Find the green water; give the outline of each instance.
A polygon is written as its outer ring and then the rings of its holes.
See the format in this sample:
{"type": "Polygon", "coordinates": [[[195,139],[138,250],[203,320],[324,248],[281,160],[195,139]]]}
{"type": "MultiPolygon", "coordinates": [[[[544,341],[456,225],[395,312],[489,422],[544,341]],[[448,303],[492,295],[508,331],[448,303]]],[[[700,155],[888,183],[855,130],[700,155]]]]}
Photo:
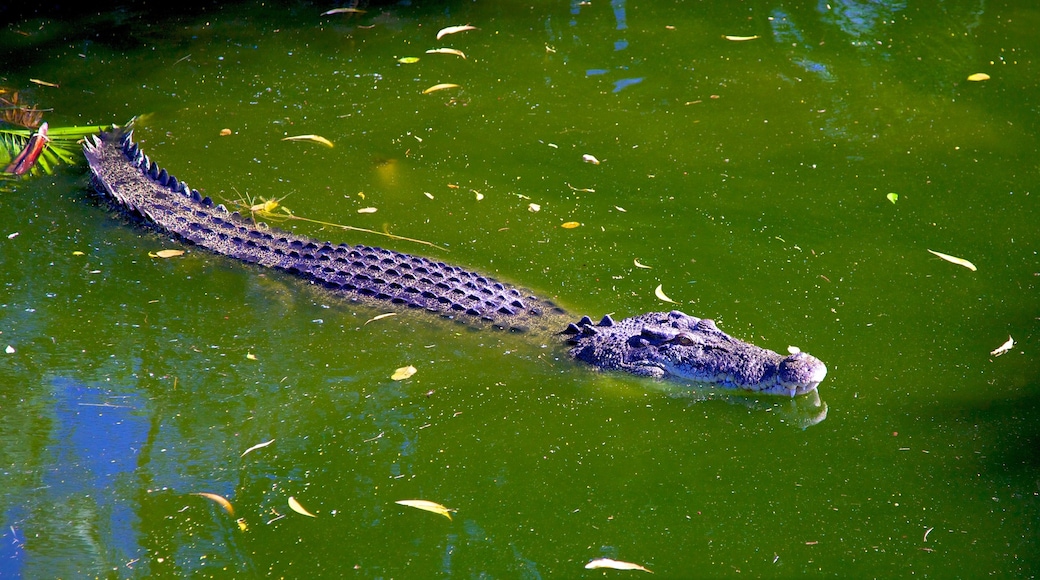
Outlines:
{"type": "Polygon", "coordinates": [[[297,231],[339,242],[376,244],[455,263],[531,288],[580,314],[625,316],[676,307],[654,297],[657,285],[690,314],[713,318],[729,333],[781,352],[794,344],[827,362],[826,420],[803,430],[781,403],[699,394],[631,377],[598,374],[571,362],[547,338],[479,331],[405,314],[365,324],[381,312],[331,299],[299,281],[196,250],[125,220],[92,195],[82,166],[12,186],[0,196],[0,346],[14,349],[0,357],[0,577],[576,578],[605,576],[583,566],[598,557],[637,563],[664,577],[1034,577],[1040,569],[1040,389],[1037,356],[1040,143],[1037,30],[1040,14],[1030,3],[707,3],[594,2],[454,2],[369,7],[363,16],[320,17],[332,4],[240,4],[157,23],[129,9],[65,22],[47,17],[8,24],[0,32],[4,87],[29,89],[53,126],[118,122],[147,113],[136,134],[148,153],[177,176],[219,200],[279,197],[295,214],[427,240],[449,250],[293,222],[297,231]],[[454,508],[453,520],[396,504],[422,498],[454,508]],[[972,260],[975,272],[932,256],[929,249],[972,260]],[[231,516],[197,492],[219,493],[235,506],[231,516]],[[441,27],[470,23],[480,29],[434,39],[441,27]],[[164,247],[189,250],[180,258],[160,260],[147,255],[164,247]],[[318,134],[336,146],[280,140],[318,134]],[[419,370],[405,382],[389,376],[406,364],[419,370]],[[1016,347],[999,358],[989,354],[1010,336],[1016,347]],[[424,52],[452,46],[468,58],[424,52]],[[290,495],[318,518],[292,512],[290,495]],[[461,87],[421,94],[439,82],[461,87]]]}

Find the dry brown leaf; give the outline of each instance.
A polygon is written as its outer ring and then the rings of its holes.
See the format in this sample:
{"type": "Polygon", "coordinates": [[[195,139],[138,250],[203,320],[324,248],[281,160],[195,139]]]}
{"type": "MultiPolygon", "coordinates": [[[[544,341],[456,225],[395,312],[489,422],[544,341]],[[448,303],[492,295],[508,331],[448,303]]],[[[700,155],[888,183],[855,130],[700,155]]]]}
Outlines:
{"type": "Polygon", "coordinates": [[[619,561],[607,558],[594,560],[585,565],[585,569],[596,569],[607,568],[617,570],[637,570],[652,573],[652,571],[640,565],[623,561],[619,561]]]}
{"type": "Polygon", "coordinates": [[[461,51],[455,49],[449,48],[438,48],[434,49],[426,50],[426,53],[431,54],[446,54],[455,55],[461,57],[462,59],[466,59],[466,55],[461,51]]]}
{"type": "Polygon", "coordinates": [[[334,147],[334,144],[330,141],[322,136],[310,134],[302,135],[284,137],[281,141],[307,141],[319,143],[330,148],[334,147]]]}
{"type": "Polygon", "coordinates": [[[220,495],[206,492],[196,492],[191,494],[193,495],[200,496],[215,502],[219,505],[230,515],[234,515],[234,510],[232,504],[226,499],[220,495]]]}
{"type": "Polygon", "coordinates": [[[453,88],[458,88],[460,85],[452,83],[441,83],[432,86],[422,91],[422,94],[427,94],[442,90],[453,88]]]}
{"type": "Polygon", "coordinates": [[[477,28],[473,26],[469,25],[464,25],[460,26],[453,26],[447,27],[442,29],[438,32],[436,37],[438,40],[445,36],[461,32],[473,30],[477,30],[477,28]]]}
{"type": "Polygon", "coordinates": [[[291,495],[288,499],[288,504],[291,509],[296,512],[302,515],[314,518],[318,517],[309,511],[305,508],[291,495]]]}
{"type": "Polygon", "coordinates": [[[407,379],[414,375],[418,370],[413,366],[409,365],[409,366],[402,367],[395,370],[391,377],[391,379],[395,381],[399,381],[407,379]]]}
{"type": "Polygon", "coordinates": [[[977,271],[976,266],[969,261],[964,259],[945,254],[928,249],[928,252],[946,261],[965,267],[972,271],[977,271]]]}
{"type": "Polygon", "coordinates": [[[451,512],[452,510],[440,504],[425,500],[399,500],[394,503],[438,514],[452,520],[451,512]]]}

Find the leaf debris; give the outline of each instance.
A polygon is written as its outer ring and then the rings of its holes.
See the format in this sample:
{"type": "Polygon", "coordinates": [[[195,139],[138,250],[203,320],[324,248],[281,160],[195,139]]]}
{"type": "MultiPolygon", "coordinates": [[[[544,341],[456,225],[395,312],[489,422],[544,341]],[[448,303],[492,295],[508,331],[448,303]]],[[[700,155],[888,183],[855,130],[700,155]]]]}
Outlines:
{"type": "Polygon", "coordinates": [[[395,381],[399,381],[407,379],[414,375],[418,371],[414,366],[408,365],[408,366],[397,368],[391,376],[391,379],[395,381]]]}
{"type": "Polygon", "coordinates": [[[727,40],[738,42],[748,41],[753,40],[760,38],[760,35],[745,36],[727,35],[722,36],[727,40]]]}
{"type": "Polygon", "coordinates": [[[288,504],[291,509],[296,512],[302,515],[314,518],[318,517],[309,511],[305,508],[291,495],[288,499],[288,504]]]}
{"type": "Polygon", "coordinates": [[[459,50],[445,47],[446,48],[440,48],[430,49],[424,52],[428,54],[448,54],[457,56],[463,59],[467,58],[463,52],[459,50]]]}
{"type": "Polygon", "coordinates": [[[427,88],[428,89],[422,90],[422,94],[429,94],[438,91],[453,88],[457,88],[461,86],[453,83],[440,83],[427,88]]]}
{"type": "Polygon", "coordinates": [[[988,74],[984,73],[974,73],[967,77],[967,81],[977,82],[989,80],[991,78],[988,74]]]}
{"type": "Polygon", "coordinates": [[[452,521],[451,511],[454,511],[440,504],[426,500],[399,500],[394,502],[400,505],[411,507],[444,516],[448,519],[452,521]]]}
{"type": "Polygon", "coordinates": [[[1012,349],[1015,343],[1010,334],[1008,340],[999,347],[989,353],[993,356],[1000,356],[1004,354],[1012,349]]]}
{"type": "Polygon", "coordinates": [[[206,492],[194,492],[192,495],[200,496],[215,502],[219,505],[230,515],[234,515],[234,509],[231,503],[223,497],[217,494],[206,492]]]}
{"type": "Polygon", "coordinates": [[[965,267],[972,271],[977,271],[976,266],[967,260],[942,253],[928,249],[928,252],[946,261],[965,267]]]}
{"type": "Polygon", "coordinates": [[[471,30],[477,30],[477,28],[473,26],[469,25],[463,25],[459,26],[451,26],[441,29],[437,34],[436,38],[439,40],[445,36],[471,30]]]}
{"type": "Polygon", "coordinates": [[[663,288],[663,284],[659,284],[656,288],[654,292],[655,296],[659,299],[665,302],[676,304],[679,303],[671,299],[664,293],[663,288]]]}
{"type": "Polygon", "coordinates": [[[177,257],[182,255],[186,252],[184,250],[172,249],[164,249],[153,253],[151,252],[149,253],[149,257],[158,258],[168,258],[177,257]]]}
{"type": "Polygon", "coordinates": [[[633,570],[644,571],[649,573],[653,573],[652,571],[640,565],[628,562],[620,561],[607,558],[602,558],[591,561],[585,565],[585,569],[595,569],[606,568],[618,570],[633,570]]]}
{"type": "Polygon", "coordinates": [[[245,450],[240,456],[240,458],[251,452],[268,446],[273,443],[276,439],[271,439],[271,440],[257,444],[245,450]]]}
{"type": "Polygon", "coordinates": [[[281,141],[308,141],[322,144],[330,148],[334,147],[333,143],[327,139],[321,136],[312,134],[308,134],[302,135],[284,137],[281,141]]]}

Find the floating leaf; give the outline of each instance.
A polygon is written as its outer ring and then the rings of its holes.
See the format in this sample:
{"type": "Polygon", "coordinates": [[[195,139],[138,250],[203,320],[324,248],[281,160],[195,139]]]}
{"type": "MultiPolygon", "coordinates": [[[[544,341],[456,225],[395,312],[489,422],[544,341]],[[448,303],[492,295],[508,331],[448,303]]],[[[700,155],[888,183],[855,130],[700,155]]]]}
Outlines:
{"type": "Polygon", "coordinates": [[[739,42],[748,41],[760,38],[759,35],[748,36],[744,36],[724,35],[724,38],[731,41],[739,42]]]}
{"type": "Polygon", "coordinates": [[[181,256],[185,253],[183,250],[171,249],[165,249],[153,253],[149,253],[149,257],[165,258],[169,258],[181,256]]]}
{"type": "Polygon", "coordinates": [[[344,13],[350,13],[363,14],[367,11],[356,8],[337,8],[326,11],[320,15],[324,15],[322,16],[344,13]]]}
{"type": "Polygon", "coordinates": [[[967,80],[975,82],[984,81],[988,80],[992,77],[985,73],[976,73],[967,77],[967,80]]]}
{"type": "Polygon", "coordinates": [[[236,520],[239,530],[243,532],[247,531],[248,527],[245,518],[240,518],[236,520]]]}
{"type": "Polygon", "coordinates": [[[960,265],[972,271],[976,271],[977,269],[975,265],[964,259],[930,250],[927,251],[942,259],[955,264],[960,265]]]}
{"type": "Polygon", "coordinates": [[[223,128],[219,133],[220,136],[229,136],[232,134],[232,130],[229,128],[223,128]]]}
{"type": "Polygon", "coordinates": [[[255,354],[251,353],[247,353],[246,357],[247,359],[248,360],[257,361],[258,359],[255,354]]]}
{"type": "Polygon", "coordinates": [[[426,51],[427,54],[449,54],[458,56],[462,58],[462,59],[466,59],[466,55],[461,51],[455,49],[449,48],[437,48],[435,49],[431,49],[426,51]]]}
{"type": "Polygon", "coordinates": [[[422,94],[427,94],[438,91],[453,88],[459,87],[459,85],[451,83],[441,83],[432,86],[422,91],[422,94]]]}
{"type": "Polygon", "coordinates": [[[392,380],[396,381],[400,381],[409,378],[415,374],[418,370],[413,366],[409,365],[409,366],[402,367],[395,370],[391,377],[392,380]]]}
{"type": "Polygon", "coordinates": [[[72,254],[74,256],[81,256],[85,255],[85,253],[81,251],[73,251],[72,254]]]}
{"type": "Polygon", "coordinates": [[[594,569],[607,568],[617,570],[637,570],[652,573],[652,571],[640,565],[627,562],[614,560],[607,558],[594,560],[585,565],[585,569],[594,569]]]}
{"type": "Polygon", "coordinates": [[[50,87],[59,88],[59,84],[49,82],[34,78],[30,78],[29,81],[38,85],[50,87]]]}
{"type": "Polygon", "coordinates": [[[585,162],[596,165],[600,164],[600,161],[594,156],[590,154],[583,154],[582,158],[585,162]]]}
{"type": "Polygon", "coordinates": [[[371,322],[377,321],[379,320],[397,315],[397,313],[391,312],[390,313],[386,313],[378,315],[368,320],[364,324],[366,325],[371,322]]]}
{"type": "Polygon", "coordinates": [[[1009,339],[999,347],[989,353],[994,356],[999,356],[1007,352],[1014,346],[1014,342],[1013,338],[1009,334],[1009,339]]]}
{"type": "Polygon", "coordinates": [[[648,269],[652,269],[652,267],[650,266],[645,265],[639,262],[638,259],[634,259],[634,264],[637,268],[648,269]]]}
{"type": "Polygon", "coordinates": [[[357,213],[362,214],[370,214],[375,213],[377,212],[377,208],[373,207],[368,207],[364,208],[357,209],[357,213]]]}
{"type": "Polygon", "coordinates": [[[221,496],[216,494],[205,492],[192,493],[192,495],[200,496],[215,502],[219,505],[230,515],[234,515],[234,510],[232,505],[228,500],[221,496]]]}
{"type": "Polygon", "coordinates": [[[17,351],[16,350],[13,346],[9,345],[7,345],[4,351],[8,354],[13,354],[17,351]]]}
{"type": "Polygon", "coordinates": [[[288,504],[291,509],[296,512],[302,515],[314,518],[318,517],[306,509],[291,495],[288,499],[288,504]]]}
{"type": "Polygon", "coordinates": [[[261,443],[255,445],[249,448],[242,453],[239,457],[243,457],[247,454],[251,452],[268,446],[273,443],[276,439],[271,439],[271,440],[261,443]]]}
{"type": "Polygon", "coordinates": [[[322,136],[310,134],[302,135],[284,137],[281,141],[308,141],[322,144],[330,148],[334,147],[334,144],[330,141],[322,136]]]}
{"type": "Polygon", "coordinates": [[[452,521],[451,510],[440,504],[425,500],[399,500],[394,503],[442,515],[452,521]]]}
{"type": "Polygon", "coordinates": [[[573,229],[579,227],[581,224],[578,222],[574,221],[570,221],[562,224],[561,225],[562,228],[567,229],[573,229]]]}
{"type": "Polygon", "coordinates": [[[398,62],[404,64],[411,64],[419,62],[420,59],[417,57],[402,57],[398,59],[398,62]]]}
{"type": "Polygon", "coordinates": [[[539,212],[541,208],[542,207],[538,204],[534,203],[530,203],[528,207],[529,211],[534,212],[539,212]]]}
{"type": "Polygon", "coordinates": [[[477,28],[469,25],[463,25],[461,26],[453,26],[447,27],[442,29],[438,32],[436,37],[438,40],[445,36],[461,32],[473,30],[477,30],[477,28]]]}
{"type": "Polygon", "coordinates": [[[656,297],[661,300],[668,303],[679,304],[671,299],[666,295],[664,294],[663,289],[663,283],[656,288],[654,292],[656,297]]]}
{"type": "Polygon", "coordinates": [[[895,204],[898,199],[898,194],[893,192],[894,193],[889,193],[885,196],[891,203],[895,204]]]}

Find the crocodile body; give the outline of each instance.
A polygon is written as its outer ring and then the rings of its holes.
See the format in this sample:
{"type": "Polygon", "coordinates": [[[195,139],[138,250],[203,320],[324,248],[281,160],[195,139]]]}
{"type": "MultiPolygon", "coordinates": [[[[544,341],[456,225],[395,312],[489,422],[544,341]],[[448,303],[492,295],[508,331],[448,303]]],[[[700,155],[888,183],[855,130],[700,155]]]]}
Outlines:
{"type": "Polygon", "coordinates": [[[596,325],[587,317],[573,324],[561,308],[524,290],[464,269],[416,256],[365,246],[327,243],[256,224],[216,204],[162,169],[142,152],[126,128],[118,128],[87,140],[83,148],[97,189],[120,206],[144,218],[159,229],[217,253],[251,263],[280,269],[312,281],[345,298],[422,310],[470,324],[517,331],[548,330],[560,336],[574,358],[605,370],[617,370],[645,376],[693,381],[757,392],[793,395],[813,391],[826,374],[826,367],[816,358],[799,353],[788,358],[728,336],[710,321],[678,313],[651,313],[615,322],[608,317],[596,325]]]}

